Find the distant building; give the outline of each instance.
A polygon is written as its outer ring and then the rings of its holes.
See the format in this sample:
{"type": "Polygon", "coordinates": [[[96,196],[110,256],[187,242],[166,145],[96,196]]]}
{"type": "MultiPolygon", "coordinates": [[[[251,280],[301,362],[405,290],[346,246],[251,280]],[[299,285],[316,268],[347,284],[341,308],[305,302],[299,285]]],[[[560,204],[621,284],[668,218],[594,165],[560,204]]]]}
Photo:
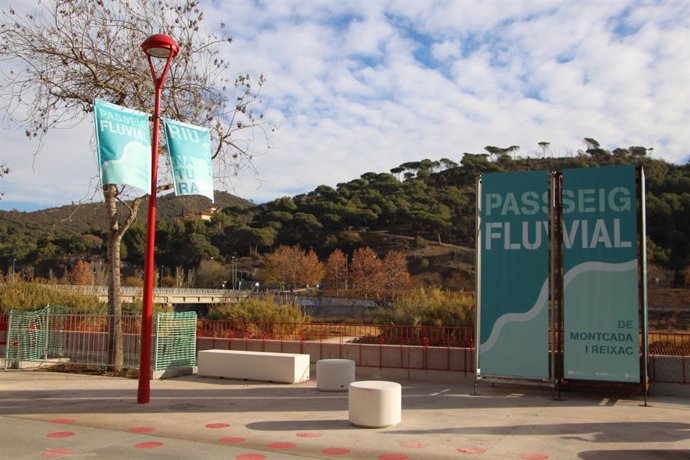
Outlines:
{"type": "Polygon", "coordinates": [[[198,219],[206,221],[210,221],[212,217],[219,209],[215,207],[211,207],[206,210],[193,214],[185,216],[185,220],[194,220],[198,219]]]}

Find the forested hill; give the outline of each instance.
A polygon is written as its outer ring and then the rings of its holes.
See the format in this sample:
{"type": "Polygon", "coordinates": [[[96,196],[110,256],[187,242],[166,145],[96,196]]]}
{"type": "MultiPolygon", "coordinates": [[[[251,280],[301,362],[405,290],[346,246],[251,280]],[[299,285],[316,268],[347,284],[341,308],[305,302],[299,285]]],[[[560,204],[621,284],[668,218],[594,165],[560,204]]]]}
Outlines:
{"type": "MultiPolygon", "coordinates": [[[[296,245],[315,250],[322,258],[338,248],[350,254],[358,247],[371,246],[381,254],[393,247],[411,252],[432,244],[452,246],[463,263],[471,264],[473,257],[461,248],[474,248],[476,184],[479,175],[489,172],[533,170],[549,170],[617,164],[644,164],[647,180],[647,220],[650,259],[657,264],[674,270],[681,280],[685,269],[690,263],[690,164],[676,165],[647,157],[645,148],[617,149],[610,152],[593,145],[573,157],[545,158],[513,158],[511,149],[486,148],[490,154],[464,154],[458,163],[448,158],[438,161],[424,160],[406,163],[388,172],[369,172],[356,179],[334,186],[322,185],[307,194],[281,198],[265,204],[248,206],[244,203],[225,204],[220,198],[216,201],[222,209],[209,221],[178,219],[193,210],[179,198],[161,200],[157,238],[157,262],[168,267],[191,267],[208,258],[227,262],[233,256],[241,257],[269,252],[281,245],[296,245]],[[163,211],[174,203],[177,208],[163,211]]],[[[94,209],[88,214],[73,214],[70,221],[64,221],[73,208],[67,207],[35,213],[0,213],[0,267],[6,267],[15,259],[24,265],[37,264],[47,257],[54,263],[79,254],[90,259],[103,257],[105,249],[99,242],[103,240],[103,210],[94,209]],[[55,235],[45,235],[44,229],[60,229],[60,239],[55,235]],[[53,245],[49,255],[40,247],[49,243],[53,245]]],[[[123,240],[123,253],[126,261],[138,266],[142,265],[145,228],[142,219],[127,232],[123,240]]],[[[413,263],[424,263],[424,256],[419,256],[413,263]]]]}
{"type": "MultiPolygon", "coordinates": [[[[509,149],[486,147],[492,154],[464,154],[459,164],[446,158],[439,161],[425,160],[403,164],[387,173],[369,172],[350,182],[338,184],[335,188],[323,185],[306,194],[275,200],[252,209],[251,227],[264,248],[278,244],[297,244],[314,247],[318,252],[327,253],[337,247],[348,250],[358,245],[360,230],[381,231],[474,248],[476,180],[482,173],[533,170],[561,170],[569,168],[592,167],[616,164],[644,164],[647,182],[647,228],[651,241],[649,248],[653,261],[676,271],[690,265],[690,164],[676,165],[646,157],[646,149],[637,147],[607,151],[595,145],[573,157],[512,159],[509,149]],[[262,232],[276,237],[262,240],[257,236],[262,232]]],[[[241,244],[231,249],[240,251],[248,249],[241,244]]],[[[245,224],[237,222],[235,228],[244,228],[245,224]]]]}
{"type": "MultiPolygon", "coordinates": [[[[0,225],[9,225],[30,228],[36,237],[48,237],[75,233],[80,234],[96,231],[101,232],[107,229],[105,203],[74,204],[31,212],[9,211],[0,211],[0,225]]],[[[208,198],[200,196],[187,196],[177,197],[172,194],[165,195],[158,198],[157,203],[157,218],[162,219],[176,219],[181,217],[195,215],[207,210],[212,206],[220,209],[230,207],[246,208],[253,206],[251,202],[225,192],[216,191],[214,196],[216,202],[212,203],[208,198]]],[[[138,220],[144,222],[147,215],[147,201],[143,200],[138,216],[138,220]]],[[[119,213],[124,213],[124,207],[119,205],[119,213]]]]}

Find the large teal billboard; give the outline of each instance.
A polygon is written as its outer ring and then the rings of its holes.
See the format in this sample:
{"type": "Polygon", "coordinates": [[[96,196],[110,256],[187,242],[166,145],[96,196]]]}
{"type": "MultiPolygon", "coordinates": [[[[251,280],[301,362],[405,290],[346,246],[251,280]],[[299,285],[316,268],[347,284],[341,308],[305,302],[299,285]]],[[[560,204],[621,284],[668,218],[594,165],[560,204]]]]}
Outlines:
{"type": "Polygon", "coordinates": [[[482,176],[480,191],[480,228],[478,246],[479,255],[478,312],[479,338],[478,375],[525,378],[549,378],[548,327],[549,257],[549,176],[546,170],[514,173],[488,174],[482,176]]]}
{"type": "Polygon", "coordinates": [[[640,382],[638,243],[638,215],[636,169],[631,165],[564,170],[562,184],[564,324],[564,378],[569,379],[633,382],[640,382]]]}

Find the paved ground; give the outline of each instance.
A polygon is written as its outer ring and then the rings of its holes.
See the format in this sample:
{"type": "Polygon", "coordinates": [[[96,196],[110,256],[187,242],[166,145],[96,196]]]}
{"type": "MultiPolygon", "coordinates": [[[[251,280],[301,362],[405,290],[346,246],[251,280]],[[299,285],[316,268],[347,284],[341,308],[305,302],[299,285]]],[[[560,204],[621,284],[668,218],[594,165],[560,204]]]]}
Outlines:
{"type": "Polygon", "coordinates": [[[403,382],[402,422],[396,426],[380,429],[355,428],[348,422],[347,393],[326,393],[316,390],[314,381],[295,385],[274,384],[202,378],[191,376],[152,382],[152,401],[146,405],[136,404],[137,380],[35,371],[0,371],[0,459],[33,459],[51,457],[115,459],[232,459],[240,460],[326,458],[397,460],[410,459],[690,459],[690,402],[689,398],[651,397],[646,408],[639,397],[565,393],[562,400],[553,400],[550,390],[501,386],[495,387],[481,386],[475,397],[471,385],[403,382]]]}

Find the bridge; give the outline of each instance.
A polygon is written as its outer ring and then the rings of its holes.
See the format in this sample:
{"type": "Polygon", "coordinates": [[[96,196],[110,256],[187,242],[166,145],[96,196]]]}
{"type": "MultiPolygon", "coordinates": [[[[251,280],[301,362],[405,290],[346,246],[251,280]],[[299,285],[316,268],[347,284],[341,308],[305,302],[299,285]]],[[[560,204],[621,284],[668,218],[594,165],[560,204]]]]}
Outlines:
{"type": "MultiPolygon", "coordinates": [[[[237,303],[247,298],[266,295],[273,296],[277,302],[299,305],[303,313],[315,317],[335,317],[368,318],[376,314],[380,307],[374,300],[364,299],[303,295],[305,293],[260,293],[255,290],[158,288],[154,288],[154,303],[171,305],[180,304],[224,304],[237,303]]],[[[100,301],[107,302],[108,290],[107,286],[51,285],[47,286],[65,292],[75,292],[97,296],[100,301]]],[[[121,287],[122,302],[130,303],[141,301],[143,294],[143,288],[137,287],[121,287]]]]}
{"type": "MultiPolygon", "coordinates": [[[[258,292],[252,290],[206,289],[162,288],[154,288],[153,299],[154,303],[163,304],[216,304],[235,303],[248,297],[258,295],[258,292]]],[[[97,296],[100,301],[107,302],[108,298],[108,286],[100,286],[59,285],[49,285],[50,287],[61,291],[78,293],[97,296]]],[[[121,287],[121,291],[122,301],[126,303],[133,303],[142,299],[143,295],[143,288],[139,287],[121,287]]]]}

